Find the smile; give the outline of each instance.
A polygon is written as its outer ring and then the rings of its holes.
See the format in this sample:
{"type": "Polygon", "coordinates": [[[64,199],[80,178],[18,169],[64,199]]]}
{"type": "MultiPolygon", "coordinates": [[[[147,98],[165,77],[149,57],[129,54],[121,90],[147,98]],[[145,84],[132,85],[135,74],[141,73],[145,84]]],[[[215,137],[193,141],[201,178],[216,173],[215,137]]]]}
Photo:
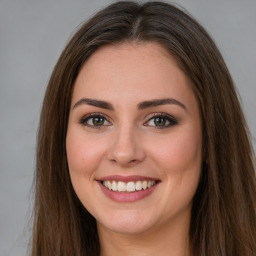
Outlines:
{"type": "Polygon", "coordinates": [[[134,176],[130,176],[110,175],[112,176],[107,176],[97,180],[98,184],[99,184],[102,191],[108,198],[117,202],[134,202],[145,198],[152,194],[156,189],[161,182],[162,181],[155,178],[142,176],[132,175],[134,176]]]}
{"type": "Polygon", "coordinates": [[[103,186],[109,189],[110,190],[120,192],[134,192],[148,189],[153,186],[158,182],[156,181],[149,181],[145,180],[141,181],[130,181],[128,182],[118,181],[104,180],[106,181],[102,181],[103,186]]]}

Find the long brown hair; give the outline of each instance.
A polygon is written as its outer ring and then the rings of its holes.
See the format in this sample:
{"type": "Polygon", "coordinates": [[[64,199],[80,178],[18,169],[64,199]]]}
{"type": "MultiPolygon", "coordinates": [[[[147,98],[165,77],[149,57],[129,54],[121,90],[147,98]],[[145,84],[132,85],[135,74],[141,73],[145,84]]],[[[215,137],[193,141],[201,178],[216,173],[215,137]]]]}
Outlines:
{"type": "Polygon", "coordinates": [[[60,57],[52,73],[46,92],[43,104],[38,134],[37,159],[35,182],[35,201],[32,256],[46,255],[67,256],[73,255],[84,256],[100,255],[100,247],[95,220],[80,203],[71,185],[66,156],[65,143],[70,104],[74,82],[82,66],[90,55],[103,45],[134,41],[141,42],[151,41],[156,42],[166,49],[176,60],[178,64],[190,80],[199,103],[203,127],[203,146],[204,158],[200,183],[194,198],[190,230],[190,242],[192,255],[209,256],[251,256],[256,255],[256,199],[255,160],[253,150],[248,137],[248,130],[235,90],[231,77],[222,57],[214,43],[207,33],[189,14],[170,4],[159,2],[149,2],[140,5],[134,2],[123,1],[114,3],[98,13],[78,30],[67,45],[60,57]]]}

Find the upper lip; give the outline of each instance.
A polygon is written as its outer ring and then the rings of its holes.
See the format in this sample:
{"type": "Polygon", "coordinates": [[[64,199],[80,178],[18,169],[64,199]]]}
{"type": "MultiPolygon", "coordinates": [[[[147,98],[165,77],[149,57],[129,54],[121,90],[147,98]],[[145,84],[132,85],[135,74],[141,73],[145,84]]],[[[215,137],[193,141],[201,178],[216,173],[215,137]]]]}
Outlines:
{"type": "Polygon", "coordinates": [[[121,181],[125,182],[134,181],[159,181],[159,179],[145,176],[133,175],[129,176],[113,175],[108,175],[110,176],[105,176],[98,179],[96,180],[99,181],[108,181],[106,180],[115,181],[121,181]]]}

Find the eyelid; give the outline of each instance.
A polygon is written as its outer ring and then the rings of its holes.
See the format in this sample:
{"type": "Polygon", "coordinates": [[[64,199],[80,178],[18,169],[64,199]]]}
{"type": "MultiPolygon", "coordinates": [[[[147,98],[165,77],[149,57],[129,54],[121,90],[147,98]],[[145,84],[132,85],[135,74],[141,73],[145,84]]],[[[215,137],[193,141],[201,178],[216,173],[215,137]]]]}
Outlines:
{"type": "MultiPolygon", "coordinates": [[[[161,129],[168,128],[177,124],[178,122],[176,118],[169,114],[161,112],[156,112],[158,113],[152,113],[147,116],[147,121],[142,124],[145,126],[147,126],[152,127],[157,129],[161,129]],[[148,124],[150,120],[151,120],[157,117],[161,117],[166,118],[166,119],[169,123],[169,124],[161,126],[154,125],[150,125],[148,124]]],[[[81,125],[89,127],[89,128],[100,129],[107,126],[111,126],[112,124],[111,118],[107,116],[107,115],[100,112],[92,112],[94,113],[89,113],[83,116],[79,120],[79,122],[81,125]],[[101,117],[105,119],[108,123],[109,124],[98,125],[100,126],[95,125],[91,125],[86,122],[91,118],[95,118],[93,117],[101,117]]]]}
{"type": "Polygon", "coordinates": [[[102,127],[109,126],[113,123],[109,120],[111,119],[106,115],[102,113],[98,112],[92,112],[94,113],[89,113],[85,115],[81,118],[79,119],[79,123],[83,125],[91,128],[100,129],[102,127]],[[85,122],[91,118],[95,118],[93,117],[103,117],[109,124],[110,122],[110,124],[98,126],[89,125],[89,124],[85,122]]]}
{"type": "Polygon", "coordinates": [[[143,125],[145,126],[149,126],[157,129],[161,129],[168,128],[177,124],[178,122],[176,118],[169,114],[161,112],[157,113],[153,113],[147,116],[147,120],[143,125]],[[148,122],[154,118],[156,118],[157,117],[163,117],[167,119],[170,123],[170,124],[163,126],[157,126],[147,125],[148,122]]]}

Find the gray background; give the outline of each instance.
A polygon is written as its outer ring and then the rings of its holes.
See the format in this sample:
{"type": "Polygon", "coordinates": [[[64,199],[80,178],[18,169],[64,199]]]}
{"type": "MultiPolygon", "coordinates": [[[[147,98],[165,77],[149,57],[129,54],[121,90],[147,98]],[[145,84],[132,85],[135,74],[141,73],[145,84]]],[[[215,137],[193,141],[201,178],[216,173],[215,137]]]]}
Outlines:
{"type": "MultiPolygon", "coordinates": [[[[32,209],[32,193],[31,189],[35,164],[35,148],[36,134],[42,101],[47,82],[58,57],[71,34],[80,23],[90,17],[98,10],[113,1],[96,0],[92,1],[83,0],[47,0],[43,1],[35,0],[0,0],[0,256],[13,255],[27,255],[27,249],[31,227],[30,220],[32,209]]],[[[255,98],[256,88],[256,0],[177,0],[176,2],[186,8],[212,35],[221,51],[234,79],[241,96],[241,102],[252,133],[254,149],[256,146],[256,118],[255,114],[256,104],[255,98]]]]}

